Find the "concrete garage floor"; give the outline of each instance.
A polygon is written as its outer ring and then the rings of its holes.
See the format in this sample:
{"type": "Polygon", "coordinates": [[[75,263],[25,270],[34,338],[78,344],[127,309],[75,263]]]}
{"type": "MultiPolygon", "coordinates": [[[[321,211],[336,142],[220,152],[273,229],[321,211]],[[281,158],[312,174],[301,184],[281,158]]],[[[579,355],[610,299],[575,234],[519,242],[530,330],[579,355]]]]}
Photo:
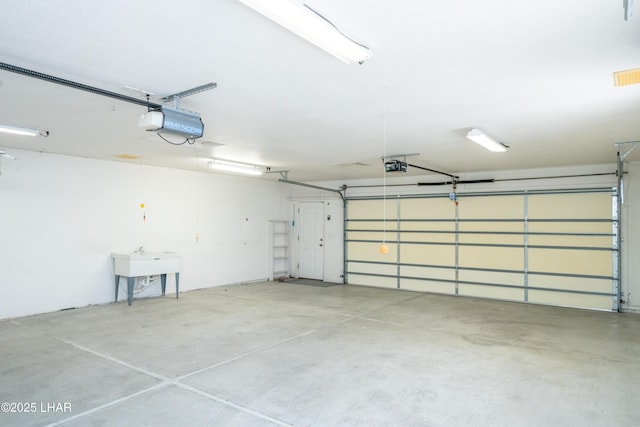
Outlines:
{"type": "Polygon", "coordinates": [[[0,322],[0,401],[34,409],[31,413],[0,413],[0,426],[64,425],[69,426],[286,426],[636,426],[640,424],[640,315],[595,312],[351,286],[318,287],[291,283],[258,283],[186,292],[177,300],[170,297],[135,300],[131,307],[121,302],[0,322]]]}

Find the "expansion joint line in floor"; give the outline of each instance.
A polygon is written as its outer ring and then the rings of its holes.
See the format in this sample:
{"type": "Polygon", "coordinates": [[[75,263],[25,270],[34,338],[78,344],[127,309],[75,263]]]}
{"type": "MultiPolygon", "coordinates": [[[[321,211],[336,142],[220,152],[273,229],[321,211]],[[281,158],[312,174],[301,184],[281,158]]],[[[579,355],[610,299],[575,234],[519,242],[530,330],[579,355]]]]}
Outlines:
{"type": "Polygon", "coordinates": [[[162,382],[82,412],[47,425],[46,427],[60,426],[73,420],[89,415],[147,393],[173,385],[253,416],[284,427],[292,427],[291,425],[282,421],[227,399],[219,397],[190,385],[180,382],[184,379],[194,375],[249,356],[317,332],[317,330],[311,330],[259,348],[179,377],[172,379],[99,352],[65,339],[45,333],[37,329],[13,320],[12,323],[80,350],[160,380],[162,382]]]}
{"type": "Polygon", "coordinates": [[[271,423],[285,427],[295,427],[292,425],[269,416],[260,412],[223,398],[214,395],[209,393],[187,384],[176,381],[175,383],[177,386],[206,398],[220,403],[256,417],[270,422],[271,423]]]}
{"type": "Polygon", "coordinates": [[[147,393],[153,391],[163,388],[169,383],[165,382],[162,382],[146,388],[139,391],[106,403],[82,412],[47,425],[44,427],[55,427],[63,425],[69,422],[98,412],[102,410],[118,404],[147,393]]]}
{"type": "Polygon", "coordinates": [[[282,340],[268,345],[263,346],[251,351],[242,354],[234,357],[200,369],[181,376],[175,379],[179,381],[189,377],[226,364],[234,361],[239,360],[257,353],[264,351],[268,349],[273,348],[286,343],[312,334],[318,331],[314,329],[282,340]]]}
{"type": "Polygon", "coordinates": [[[99,352],[89,348],[57,336],[46,333],[37,329],[21,323],[17,321],[11,321],[16,324],[33,331],[39,334],[73,347],[77,349],[94,355],[120,365],[163,381],[170,381],[169,378],[128,363],[116,358],[99,352]]]}

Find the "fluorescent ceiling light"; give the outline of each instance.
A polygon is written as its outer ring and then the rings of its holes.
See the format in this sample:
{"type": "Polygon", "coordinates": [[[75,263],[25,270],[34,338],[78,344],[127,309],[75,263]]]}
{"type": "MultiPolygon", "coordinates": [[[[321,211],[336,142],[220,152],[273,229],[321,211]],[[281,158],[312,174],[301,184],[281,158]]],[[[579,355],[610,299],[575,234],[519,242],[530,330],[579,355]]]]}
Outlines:
{"type": "Polygon", "coordinates": [[[501,143],[496,141],[479,130],[477,129],[473,129],[468,132],[467,137],[485,148],[493,152],[504,152],[508,147],[501,143]]]}
{"type": "Polygon", "coordinates": [[[263,174],[263,172],[258,166],[249,164],[218,159],[214,159],[207,164],[209,168],[222,171],[239,173],[258,176],[263,174]]]}
{"type": "Polygon", "coordinates": [[[632,15],[633,17],[633,0],[623,0],[624,13],[624,17],[627,22],[632,15]]]}
{"type": "Polygon", "coordinates": [[[305,5],[289,0],[237,0],[242,3],[332,55],[346,63],[363,62],[371,56],[370,50],[365,46],[356,42],[345,35],[329,21],[305,5]]]}
{"type": "Polygon", "coordinates": [[[0,132],[28,136],[38,136],[41,132],[38,130],[28,128],[12,126],[8,125],[0,124],[0,132]]]}

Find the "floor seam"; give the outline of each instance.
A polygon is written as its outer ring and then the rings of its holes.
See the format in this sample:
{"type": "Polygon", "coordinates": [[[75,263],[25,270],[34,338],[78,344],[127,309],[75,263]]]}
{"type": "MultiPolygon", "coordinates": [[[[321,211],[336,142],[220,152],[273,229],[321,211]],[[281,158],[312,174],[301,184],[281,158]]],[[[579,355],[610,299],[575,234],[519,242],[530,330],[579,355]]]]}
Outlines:
{"type": "Polygon", "coordinates": [[[101,405],[92,408],[82,412],[55,422],[46,425],[45,427],[51,427],[63,425],[71,421],[93,414],[102,410],[118,404],[127,401],[132,398],[163,388],[170,384],[170,382],[163,382],[153,386],[140,390],[136,392],[111,401],[101,405]]]}
{"type": "Polygon", "coordinates": [[[256,349],[231,358],[183,375],[176,377],[176,381],[180,381],[184,379],[192,376],[237,360],[239,360],[252,355],[263,351],[297,339],[306,336],[310,335],[317,332],[317,329],[314,329],[285,339],[256,349]]]}
{"type": "MultiPolygon", "coordinates": [[[[172,379],[136,366],[84,346],[48,333],[15,320],[10,320],[9,322],[37,333],[82,351],[160,380],[161,382],[133,393],[92,408],[80,413],[46,425],[46,427],[60,426],[79,418],[93,414],[110,407],[147,393],[153,391],[173,385],[192,392],[229,407],[281,426],[289,427],[293,426],[270,416],[226,399],[207,392],[189,384],[183,383],[182,380],[192,376],[220,366],[252,355],[260,352],[317,332],[317,329],[310,330],[240,355],[215,364],[172,379]]],[[[338,324],[352,319],[348,318],[340,320],[338,324]]]]}
{"type": "Polygon", "coordinates": [[[231,401],[231,400],[223,398],[207,392],[191,385],[183,383],[179,381],[175,381],[175,385],[179,387],[214,401],[254,416],[261,419],[274,423],[281,426],[290,427],[295,427],[292,425],[252,409],[231,401]]]}
{"type": "Polygon", "coordinates": [[[16,321],[11,321],[18,325],[65,344],[73,347],[77,349],[94,355],[107,360],[136,371],[160,380],[163,381],[169,381],[172,379],[136,366],[123,361],[111,356],[102,353],[84,346],[48,333],[16,321]]]}

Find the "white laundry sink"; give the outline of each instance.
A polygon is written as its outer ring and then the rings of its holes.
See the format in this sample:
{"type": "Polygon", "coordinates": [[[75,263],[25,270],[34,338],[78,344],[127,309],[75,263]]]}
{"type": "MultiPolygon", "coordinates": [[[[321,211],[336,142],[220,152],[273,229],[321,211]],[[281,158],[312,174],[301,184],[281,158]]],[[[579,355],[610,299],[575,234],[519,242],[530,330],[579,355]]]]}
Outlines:
{"type": "Polygon", "coordinates": [[[175,274],[176,298],[178,298],[179,292],[179,273],[181,260],[181,256],[177,253],[173,252],[143,252],[139,251],[131,253],[112,253],[111,256],[114,261],[115,289],[115,301],[118,302],[118,294],[120,278],[122,276],[127,277],[127,294],[128,304],[132,305],[134,283],[136,277],[145,276],[160,275],[161,280],[162,294],[164,297],[166,288],[167,274],[175,274]]]}
{"type": "Polygon", "coordinates": [[[133,253],[111,253],[114,260],[114,271],[117,276],[135,277],[144,276],[173,273],[179,272],[181,259],[180,254],[173,252],[148,252],[140,253],[137,252],[133,253]]]}

